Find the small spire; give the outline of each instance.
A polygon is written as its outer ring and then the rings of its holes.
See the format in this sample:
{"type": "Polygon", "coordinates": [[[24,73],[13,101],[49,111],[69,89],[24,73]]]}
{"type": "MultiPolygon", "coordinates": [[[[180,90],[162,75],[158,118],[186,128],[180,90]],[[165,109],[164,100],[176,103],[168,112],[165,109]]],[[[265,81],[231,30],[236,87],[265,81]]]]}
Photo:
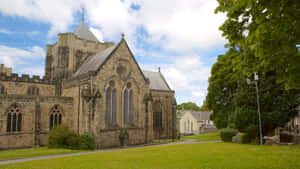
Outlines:
{"type": "Polygon", "coordinates": [[[125,35],[123,32],[121,35],[122,39],[124,39],[125,35]]]}
{"type": "Polygon", "coordinates": [[[84,22],[84,8],[82,8],[82,15],[81,20],[83,24],[84,22]]]}
{"type": "Polygon", "coordinates": [[[160,67],[158,67],[158,72],[160,72],[160,67]]]}

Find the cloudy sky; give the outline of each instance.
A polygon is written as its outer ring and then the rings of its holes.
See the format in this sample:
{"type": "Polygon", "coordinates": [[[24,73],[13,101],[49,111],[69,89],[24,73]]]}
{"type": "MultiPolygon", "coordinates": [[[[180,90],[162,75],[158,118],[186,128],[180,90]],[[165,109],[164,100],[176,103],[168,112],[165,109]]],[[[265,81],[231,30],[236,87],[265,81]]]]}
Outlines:
{"type": "Polygon", "coordinates": [[[84,13],[85,22],[89,28],[96,36],[101,41],[105,41],[119,42],[121,33],[125,33],[125,37],[134,55],[142,69],[156,71],[160,67],[163,74],[172,88],[176,93],[176,98],[178,103],[192,101],[201,106],[207,92],[208,80],[210,74],[210,70],[218,55],[226,52],[224,45],[227,41],[222,37],[218,27],[225,21],[225,15],[221,14],[214,14],[214,10],[218,5],[215,0],[76,0],[45,0],[41,1],[29,0],[0,0],[0,62],[12,68],[15,73],[26,73],[32,75],[44,75],[45,48],[46,44],[52,44],[56,42],[58,33],[73,32],[80,23],[82,14],[84,13]]]}

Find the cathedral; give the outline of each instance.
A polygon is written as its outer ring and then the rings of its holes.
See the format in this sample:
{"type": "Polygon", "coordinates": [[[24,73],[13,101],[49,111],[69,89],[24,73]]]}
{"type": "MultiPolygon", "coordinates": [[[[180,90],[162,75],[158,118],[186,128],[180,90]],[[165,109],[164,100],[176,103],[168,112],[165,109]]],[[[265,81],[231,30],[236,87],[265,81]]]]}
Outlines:
{"type": "Polygon", "coordinates": [[[121,146],[123,142],[120,138],[125,138],[126,145],[146,144],[157,138],[174,138],[176,130],[176,102],[173,89],[171,89],[160,71],[155,72],[142,70],[138,64],[127,43],[123,34],[117,44],[110,42],[100,42],[88,28],[82,19],[81,23],[73,33],[59,33],[57,43],[46,46],[45,73],[44,77],[14,74],[12,69],[1,64],[0,71],[0,149],[21,148],[26,147],[47,146],[48,132],[53,128],[59,125],[67,126],[78,134],[87,133],[93,137],[97,148],[121,146]]]}

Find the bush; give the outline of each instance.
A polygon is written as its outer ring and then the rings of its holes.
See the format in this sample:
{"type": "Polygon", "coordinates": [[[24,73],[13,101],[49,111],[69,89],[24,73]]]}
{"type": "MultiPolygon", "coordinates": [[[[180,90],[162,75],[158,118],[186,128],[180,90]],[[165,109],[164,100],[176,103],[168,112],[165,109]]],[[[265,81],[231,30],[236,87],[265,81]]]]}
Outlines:
{"type": "Polygon", "coordinates": [[[54,128],[49,132],[48,137],[48,147],[51,148],[68,148],[68,141],[67,141],[70,136],[71,135],[77,135],[74,132],[70,131],[68,127],[62,125],[54,128]]]}
{"type": "Polygon", "coordinates": [[[51,148],[60,148],[79,149],[93,149],[95,148],[94,143],[94,138],[85,133],[81,135],[76,134],[76,133],[68,128],[69,127],[63,126],[62,125],[54,128],[49,132],[48,139],[48,147],[51,148]]]}
{"type": "Polygon", "coordinates": [[[92,150],[90,149],[95,149],[94,140],[95,139],[91,136],[90,136],[86,133],[82,134],[80,137],[79,148],[82,149],[88,149],[92,150]]]}
{"type": "Polygon", "coordinates": [[[251,142],[254,138],[250,135],[247,133],[241,133],[240,135],[241,139],[241,143],[242,143],[246,144],[251,142]]]}
{"type": "Polygon", "coordinates": [[[223,128],[225,129],[221,129],[220,134],[220,138],[221,136],[222,141],[227,142],[232,142],[232,137],[236,135],[238,132],[238,130],[230,128],[223,128]]]}
{"type": "Polygon", "coordinates": [[[73,133],[69,135],[67,139],[67,143],[66,141],[67,145],[66,146],[70,149],[80,149],[80,143],[81,139],[80,136],[74,133],[73,133]]]}

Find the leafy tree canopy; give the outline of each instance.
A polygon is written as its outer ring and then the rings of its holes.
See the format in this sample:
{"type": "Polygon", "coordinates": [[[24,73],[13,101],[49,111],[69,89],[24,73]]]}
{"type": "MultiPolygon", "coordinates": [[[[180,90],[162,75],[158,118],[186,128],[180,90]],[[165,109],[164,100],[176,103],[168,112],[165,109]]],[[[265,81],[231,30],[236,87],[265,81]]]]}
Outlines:
{"type": "Polygon", "coordinates": [[[212,67],[209,82],[208,93],[206,99],[206,103],[209,109],[213,111],[211,118],[218,128],[230,127],[234,127],[249,134],[258,134],[258,122],[256,96],[255,84],[247,85],[246,78],[253,79],[253,73],[258,71],[259,79],[258,84],[260,97],[263,131],[264,135],[271,133],[278,126],[282,126],[293,117],[296,115],[299,104],[300,74],[300,52],[296,49],[296,44],[300,44],[300,20],[300,1],[296,0],[250,0],[246,1],[230,0],[216,0],[220,3],[215,12],[223,12],[227,14],[227,19],[219,29],[223,31],[223,35],[228,41],[228,51],[223,55],[218,56],[218,60],[212,67]]]}
{"type": "Polygon", "coordinates": [[[177,110],[182,110],[184,107],[184,110],[188,110],[199,111],[200,110],[200,106],[199,108],[196,103],[190,102],[185,102],[187,103],[182,103],[178,105],[177,106],[177,110]]]}

